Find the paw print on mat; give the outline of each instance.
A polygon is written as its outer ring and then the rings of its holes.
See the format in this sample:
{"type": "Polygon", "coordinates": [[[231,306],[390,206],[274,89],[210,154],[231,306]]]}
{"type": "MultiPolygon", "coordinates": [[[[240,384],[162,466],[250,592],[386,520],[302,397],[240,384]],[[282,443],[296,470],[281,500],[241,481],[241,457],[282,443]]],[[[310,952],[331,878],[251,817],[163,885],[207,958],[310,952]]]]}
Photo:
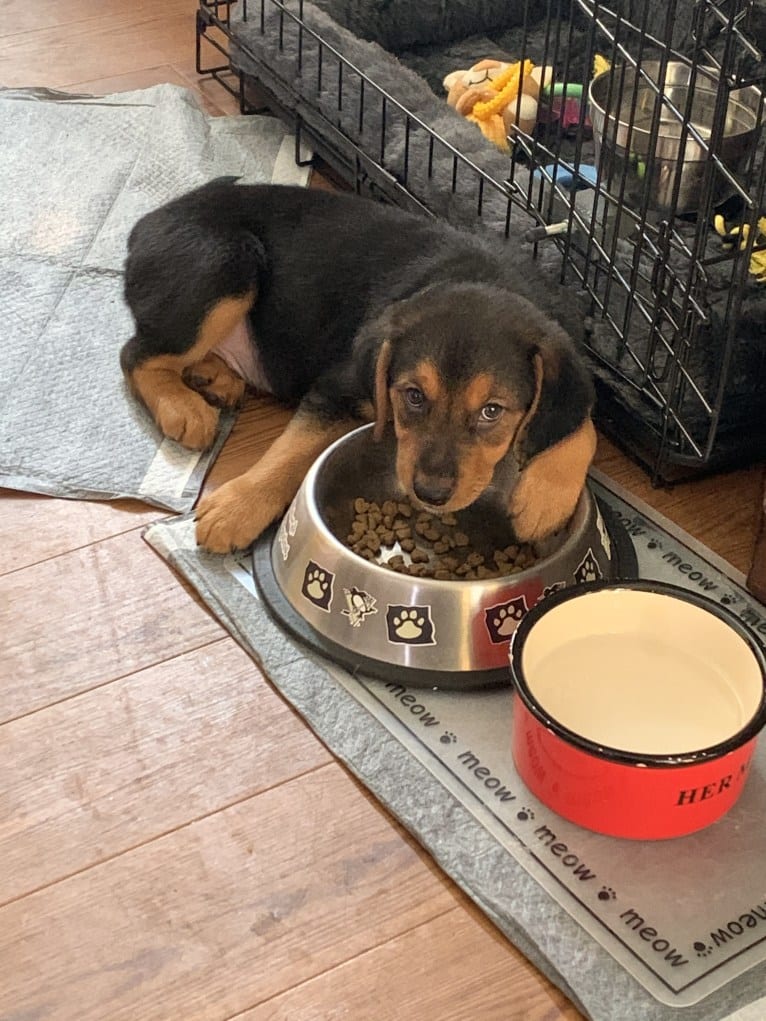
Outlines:
{"type": "Polygon", "coordinates": [[[525,596],[521,595],[510,601],[490,607],[485,610],[485,625],[492,644],[499,644],[509,640],[515,630],[517,625],[528,611],[528,607],[525,596]]]}
{"type": "Polygon", "coordinates": [[[429,645],[436,644],[435,631],[434,625],[430,615],[430,606],[416,606],[388,605],[386,618],[388,638],[391,643],[417,645],[429,645]]]}
{"type": "Polygon", "coordinates": [[[602,573],[594,555],[593,551],[590,547],[585,556],[575,572],[575,581],[579,583],[600,580],[602,577],[602,573]]]}
{"type": "Polygon", "coordinates": [[[313,561],[309,561],[306,568],[301,591],[304,597],[322,610],[329,611],[332,600],[332,594],[334,575],[324,569],[313,561]]]}

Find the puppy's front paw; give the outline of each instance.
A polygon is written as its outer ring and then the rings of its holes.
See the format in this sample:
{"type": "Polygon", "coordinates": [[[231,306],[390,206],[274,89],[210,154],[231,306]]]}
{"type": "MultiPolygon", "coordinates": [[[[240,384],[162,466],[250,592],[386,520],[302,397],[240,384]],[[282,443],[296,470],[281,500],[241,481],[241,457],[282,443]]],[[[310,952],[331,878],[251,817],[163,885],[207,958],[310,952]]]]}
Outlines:
{"type": "Polygon", "coordinates": [[[182,399],[174,395],[163,396],[158,399],[153,413],[158,426],[164,435],[193,450],[204,450],[211,446],[214,440],[218,424],[219,412],[208,404],[201,396],[189,390],[182,399]]]}
{"type": "Polygon", "coordinates": [[[573,433],[533,458],[524,468],[511,495],[508,509],[518,539],[523,542],[534,542],[544,539],[565,526],[573,515],[586,482],[586,475],[596,449],[596,432],[589,418],[573,433]]]}
{"type": "Polygon", "coordinates": [[[512,498],[509,510],[514,533],[519,542],[533,544],[546,538],[565,526],[573,512],[577,502],[576,498],[570,510],[568,505],[564,508],[560,500],[556,501],[556,506],[552,507],[541,496],[517,491],[512,498]]]}
{"type": "Polygon", "coordinates": [[[520,477],[511,497],[509,511],[515,535],[521,543],[534,543],[546,538],[565,526],[573,514],[579,499],[581,489],[578,485],[549,487],[530,466],[520,477]]]}
{"type": "Polygon", "coordinates": [[[279,512],[270,508],[267,500],[260,499],[250,484],[241,479],[234,479],[201,500],[196,512],[196,531],[197,543],[212,553],[229,553],[237,549],[246,549],[264,531],[279,512]]]}

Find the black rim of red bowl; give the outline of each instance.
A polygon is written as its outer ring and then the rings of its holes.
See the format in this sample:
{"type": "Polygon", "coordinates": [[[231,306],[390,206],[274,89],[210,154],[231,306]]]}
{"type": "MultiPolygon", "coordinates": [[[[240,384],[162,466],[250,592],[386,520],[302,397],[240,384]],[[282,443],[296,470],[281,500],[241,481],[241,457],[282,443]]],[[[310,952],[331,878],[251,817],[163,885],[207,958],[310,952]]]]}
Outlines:
{"type": "Polygon", "coordinates": [[[589,754],[609,762],[658,768],[682,767],[717,759],[741,747],[757,735],[766,723],[766,659],[762,647],[741,621],[726,607],[694,592],[669,583],[647,580],[590,581],[554,593],[529,610],[512,635],[509,653],[514,690],[526,707],[541,724],[565,742],[589,754]],[[727,624],[745,641],[758,663],[762,680],[762,693],[758,708],[746,725],[723,742],[692,752],[673,754],[646,754],[617,749],[591,740],[565,727],[541,706],[529,689],[522,666],[523,649],[528,635],[540,619],[557,606],[570,600],[598,592],[626,590],[648,592],[675,597],[711,613],[727,624]]]}

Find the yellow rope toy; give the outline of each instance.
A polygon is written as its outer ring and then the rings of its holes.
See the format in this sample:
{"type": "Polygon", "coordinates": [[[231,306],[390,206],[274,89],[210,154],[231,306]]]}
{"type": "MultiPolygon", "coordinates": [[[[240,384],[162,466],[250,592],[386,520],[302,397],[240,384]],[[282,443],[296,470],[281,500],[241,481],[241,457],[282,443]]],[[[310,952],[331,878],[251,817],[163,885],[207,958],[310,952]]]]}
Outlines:
{"type": "Polygon", "coordinates": [[[501,114],[503,110],[517,98],[520,90],[520,83],[532,72],[534,65],[530,60],[526,60],[522,66],[521,61],[511,65],[499,76],[492,82],[492,87],[498,94],[489,101],[475,103],[468,118],[474,121],[483,121],[494,115],[501,114]]]}

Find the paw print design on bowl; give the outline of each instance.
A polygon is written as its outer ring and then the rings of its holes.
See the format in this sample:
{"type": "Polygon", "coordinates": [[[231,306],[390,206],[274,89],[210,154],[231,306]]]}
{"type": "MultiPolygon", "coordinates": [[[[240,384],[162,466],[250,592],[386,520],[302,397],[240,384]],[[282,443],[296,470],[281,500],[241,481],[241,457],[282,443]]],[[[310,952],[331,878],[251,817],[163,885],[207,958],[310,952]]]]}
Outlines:
{"type": "Polygon", "coordinates": [[[388,641],[396,644],[419,645],[436,645],[435,627],[431,617],[431,606],[388,604],[386,619],[388,641]]]}
{"type": "Polygon", "coordinates": [[[303,596],[320,609],[329,612],[332,601],[334,575],[313,561],[309,561],[305,570],[301,591],[303,596]]]}
{"type": "Polygon", "coordinates": [[[577,583],[596,581],[602,579],[602,573],[591,547],[586,554],[574,573],[574,578],[577,583]]]}
{"type": "Polygon", "coordinates": [[[485,624],[490,640],[494,645],[509,641],[518,624],[529,610],[525,595],[521,595],[509,601],[493,605],[485,610],[485,624]]]}

